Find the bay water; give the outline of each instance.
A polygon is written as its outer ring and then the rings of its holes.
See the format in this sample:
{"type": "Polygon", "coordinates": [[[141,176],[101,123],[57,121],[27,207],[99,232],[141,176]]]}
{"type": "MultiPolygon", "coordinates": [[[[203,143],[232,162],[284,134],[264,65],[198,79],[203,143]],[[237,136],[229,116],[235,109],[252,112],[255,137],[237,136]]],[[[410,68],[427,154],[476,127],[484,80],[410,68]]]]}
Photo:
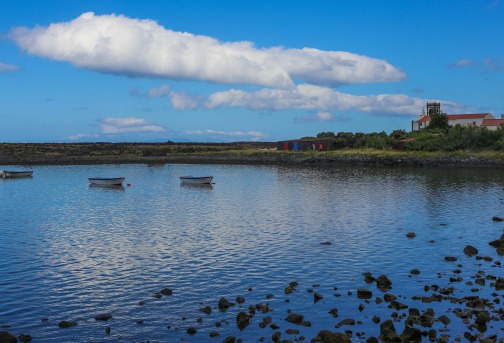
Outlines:
{"type": "MultiPolygon", "coordinates": [[[[386,276],[393,282],[390,292],[411,308],[434,308],[436,316],[447,315],[453,320],[449,326],[436,322],[435,328],[463,342],[467,326],[452,314],[454,304],[447,302],[425,304],[412,298],[431,294],[424,289],[425,285],[454,286],[456,296],[472,295],[493,298],[504,295],[490,286],[467,284],[479,270],[484,275],[504,275],[500,263],[504,259],[487,243],[502,236],[504,224],[491,220],[495,216],[504,216],[504,174],[501,169],[423,168],[414,169],[353,167],[159,164],[5,167],[0,169],[34,169],[33,179],[0,179],[0,328],[15,335],[30,334],[35,342],[221,342],[231,335],[244,342],[273,341],[272,335],[280,331],[282,339],[311,340],[322,329],[349,333],[355,343],[380,334],[380,325],[371,321],[376,315],[382,322],[399,314],[395,326],[399,333],[405,328],[400,316],[409,310],[392,311],[386,302],[376,303],[374,299],[385,295],[372,284],[365,284],[363,273],[386,276]],[[240,331],[236,324],[236,314],[258,304],[267,305],[270,311],[252,317],[248,326],[240,331]],[[124,188],[90,187],[87,177],[126,177],[124,188]],[[215,176],[210,188],[180,184],[179,176],[215,176]],[[290,312],[302,314],[312,326],[292,324],[285,320],[290,312]],[[466,256],[462,251],[468,244],[476,247],[487,260],[466,256]],[[363,288],[373,291],[373,299],[366,301],[356,297],[357,290],[363,288]],[[236,304],[223,311],[216,306],[222,297],[236,304]],[[285,294],[284,289],[293,281],[299,283],[292,294],[285,294]],[[259,325],[268,315],[278,327],[259,325]],[[356,324],[337,327],[340,320],[353,318],[356,324]],[[78,326],[59,328],[60,321],[74,321],[78,326]],[[106,321],[95,320],[96,316],[105,313],[113,317],[106,321]],[[174,294],[158,296],[163,288],[170,288],[174,294]],[[453,282],[454,269],[463,281],[453,282]],[[210,315],[200,311],[205,306],[212,307],[210,315]],[[338,318],[327,312],[338,308],[338,318]],[[444,261],[447,256],[456,257],[456,262],[444,261]],[[235,303],[237,297],[244,297],[244,303],[235,303]],[[187,328],[194,328],[197,333],[189,334],[187,328]],[[315,302],[315,293],[323,297],[315,302]],[[417,268],[421,274],[411,274],[417,268]]],[[[492,322],[483,336],[494,334],[504,337],[503,320],[492,322]]]]}

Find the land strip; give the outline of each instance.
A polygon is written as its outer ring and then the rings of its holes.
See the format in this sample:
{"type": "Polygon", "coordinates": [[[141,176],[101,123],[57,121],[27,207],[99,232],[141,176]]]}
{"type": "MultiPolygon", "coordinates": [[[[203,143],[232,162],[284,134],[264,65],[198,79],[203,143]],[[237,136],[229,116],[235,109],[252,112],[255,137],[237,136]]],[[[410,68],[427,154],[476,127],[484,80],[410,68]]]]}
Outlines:
{"type": "Polygon", "coordinates": [[[143,163],[152,164],[182,163],[195,164],[242,164],[273,165],[277,164],[296,165],[322,165],[327,166],[350,165],[439,167],[504,167],[504,153],[492,151],[476,152],[420,152],[364,149],[348,149],[329,151],[308,151],[298,152],[277,150],[276,142],[216,143],[169,143],[29,143],[0,143],[0,165],[32,165],[111,164],[143,163]]]}

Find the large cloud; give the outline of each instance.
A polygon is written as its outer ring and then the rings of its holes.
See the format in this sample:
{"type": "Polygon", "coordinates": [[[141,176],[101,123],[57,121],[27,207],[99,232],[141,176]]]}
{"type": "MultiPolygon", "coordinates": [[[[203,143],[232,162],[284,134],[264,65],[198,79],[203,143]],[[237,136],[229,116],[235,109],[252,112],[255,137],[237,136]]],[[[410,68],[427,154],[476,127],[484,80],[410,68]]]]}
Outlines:
{"type": "MultiPolygon", "coordinates": [[[[233,89],[215,93],[210,95],[205,105],[207,109],[215,109],[221,107],[241,107],[253,110],[270,110],[274,111],[291,110],[346,111],[361,111],[375,114],[392,115],[418,116],[427,101],[433,101],[433,99],[423,99],[410,97],[402,94],[355,95],[339,92],[327,87],[303,84],[289,90],[281,89],[264,89],[254,92],[249,92],[233,89]]],[[[443,110],[449,113],[459,112],[467,108],[457,103],[442,101],[443,110]]]]}
{"type": "Polygon", "coordinates": [[[69,22],[56,23],[46,27],[36,27],[31,29],[22,27],[12,29],[8,35],[22,49],[31,54],[56,60],[70,62],[76,66],[105,73],[173,79],[195,80],[229,84],[253,84],[276,88],[291,88],[298,81],[315,84],[334,85],[357,83],[384,82],[401,80],[405,77],[404,73],[386,61],[341,51],[323,51],[311,48],[297,49],[288,49],[277,47],[263,49],[255,47],[251,42],[221,42],[211,37],[169,30],[151,20],[132,19],[121,15],[98,15],[88,12],[69,22]]]}
{"type": "Polygon", "coordinates": [[[150,124],[143,118],[130,117],[124,118],[112,117],[108,117],[100,120],[101,134],[120,134],[129,133],[162,132],[166,131],[161,126],[150,124]]]}

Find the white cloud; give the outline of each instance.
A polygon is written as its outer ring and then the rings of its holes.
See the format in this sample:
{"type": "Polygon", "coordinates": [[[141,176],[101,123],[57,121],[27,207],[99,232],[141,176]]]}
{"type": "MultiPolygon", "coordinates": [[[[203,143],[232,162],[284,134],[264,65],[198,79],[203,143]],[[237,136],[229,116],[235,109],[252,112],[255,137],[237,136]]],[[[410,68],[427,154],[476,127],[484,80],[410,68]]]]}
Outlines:
{"type": "Polygon", "coordinates": [[[227,131],[205,130],[188,130],[183,133],[189,136],[204,136],[208,138],[215,139],[220,139],[225,140],[236,141],[236,139],[243,140],[254,141],[258,141],[269,136],[261,132],[253,131],[246,132],[234,131],[227,131]]]}
{"type": "Polygon", "coordinates": [[[89,138],[96,138],[101,137],[97,134],[75,134],[77,135],[73,135],[65,137],[64,136],[64,140],[68,140],[73,141],[81,140],[89,138]]]}
{"type": "Polygon", "coordinates": [[[16,71],[20,69],[20,68],[14,65],[5,64],[0,62],[0,72],[5,72],[16,71]]]}
{"type": "MultiPolygon", "coordinates": [[[[209,96],[205,106],[209,109],[215,109],[221,107],[241,107],[253,110],[269,110],[273,111],[290,110],[315,110],[321,113],[332,111],[361,111],[375,114],[388,115],[403,115],[408,116],[419,115],[426,102],[436,100],[415,98],[400,94],[360,95],[353,95],[344,93],[325,87],[303,84],[289,90],[269,89],[262,89],[256,92],[247,92],[240,90],[232,89],[228,91],[218,92],[209,96]]],[[[463,105],[450,102],[442,101],[443,111],[460,111],[464,109],[463,105]]]]}
{"type": "Polygon", "coordinates": [[[183,92],[171,92],[170,95],[170,100],[172,104],[173,108],[177,109],[178,110],[195,109],[199,107],[200,100],[199,97],[193,96],[187,93],[183,92]]]}
{"type": "Polygon", "coordinates": [[[149,124],[145,119],[133,117],[123,118],[112,117],[108,117],[101,120],[100,122],[101,134],[115,134],[134,133],[157,132],[162,132],[167,131],[162,127],[157,125],[149,124]]]}
{"type": "Polygon", "coordinates": [[[169,95],[171,92],[171,87],[168,85],[163,85],[157,88],[153,88],[148,91],[147,96],[151,98],[155,98],[169,95]]]}
{"type": "Polygon", "coordinates": [[[31,54],[56,60],[69,62],[76,66],[105,73],[133,76],[143,76],[159,78],[205,81],[228,84],[251,84],[277,88],[292,88],[297,81],[315,84],[338,85],[342,84],[397,81],[406,78],[403,72],[386,61],[341,51],[324,51],[312,48],[288,49],[280,47],[266,48],[257,48],[250,42],[222,42],[211,37],[169,30],[151,20],[132,19],[121,15],[98,15],[88,12],[69,22],[54,23],[47,27],[36,27],[31,29],[23,27],[14,28],[9,33],[9,38],[15,41],[20,48],[31,54]]]}

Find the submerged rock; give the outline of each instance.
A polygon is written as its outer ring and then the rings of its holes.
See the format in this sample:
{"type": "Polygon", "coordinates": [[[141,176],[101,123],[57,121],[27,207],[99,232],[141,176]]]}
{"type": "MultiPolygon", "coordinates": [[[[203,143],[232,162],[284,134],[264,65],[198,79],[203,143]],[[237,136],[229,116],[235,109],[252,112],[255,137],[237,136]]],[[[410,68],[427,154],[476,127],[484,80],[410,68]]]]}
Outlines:
{"type": "Polygon", "coordinates": [[[469,245],[464,248],[463,252],[470,257],[471,257],[478,254],[478,249],[477,249],[472,246],[469,245]]]}
{"type": "Polygon", "coordinates": [[[75,322],[71,321],[62,321],[57,325],[61,328],[67,328],[79,325],[75,322]]]}
{"type": "Polygon", "coordinates": [[[374,281],[376,281],[377,287],[381,290],[388,290],[392,288],[392,283],[388,278],[386,275],[381,275],[374,281]]]}
{"type": "Polygon", "coordinates": [[[17,343],[17,338],[13,335],[6,331],[0,331],[0,342],[3,343],[17,343]]]}
{"type": "Polygon", "coordinates": [[[313,341],[325,343],[351,343],[350,339],[346,334],[337,332],[332,332],[328,330],[323,330],[319,332],[317,336],[313,341]]]}

